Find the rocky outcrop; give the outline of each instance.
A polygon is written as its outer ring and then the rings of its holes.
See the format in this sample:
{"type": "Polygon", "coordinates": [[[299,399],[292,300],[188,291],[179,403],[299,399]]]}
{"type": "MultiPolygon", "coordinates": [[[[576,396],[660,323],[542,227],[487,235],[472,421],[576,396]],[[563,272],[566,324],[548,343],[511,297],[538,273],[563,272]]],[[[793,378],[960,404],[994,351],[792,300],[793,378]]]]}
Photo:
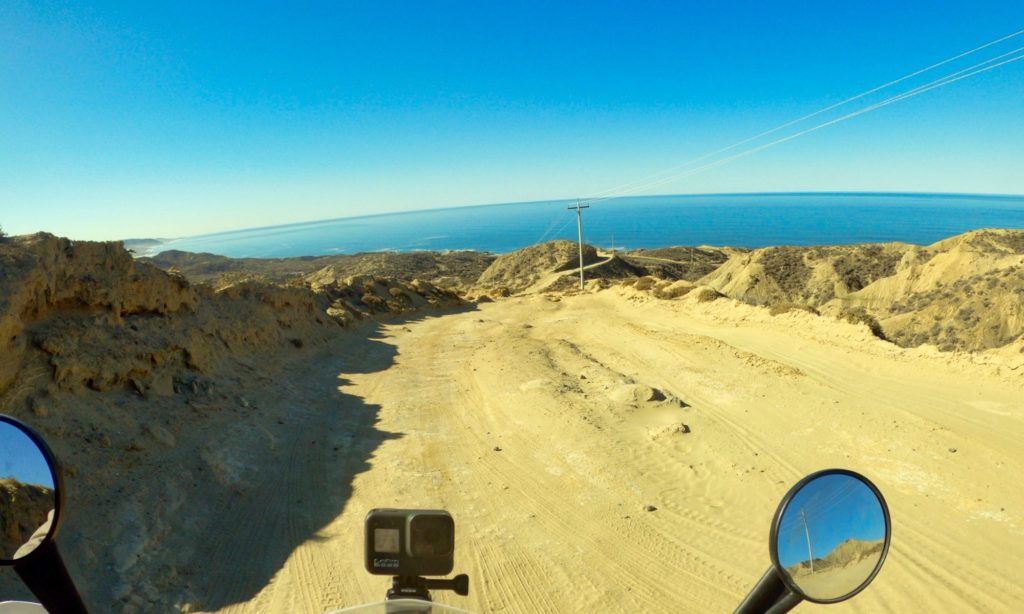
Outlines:
{"type": "Polygon", "coordinates": [[[336,318],[346,326],[357,320],[373,316],[398,314],[459,306],[465,303],[458,293],[451,289],[437,287],[431,283],[417,279],[407,283],[390,278],[366,275],[351,276],[340,279],[333,278],[326,269],[306,277],[312,289],[330,303],[326,314],[336,318]]]}
{"type": "MultiPolygon", "coordinates": [[[[28,349],[40,349],[52,356],[67,356],[79,350],[82,365],[93,363],[105,344],[95,344],[104,331],[127,329],[126,318],[132,321],[195,312],[200,294],[185,281],[146,265],[137,265],[119,243],[77,243],[45,234],[31,236],[14,238],[0,245],[0,353],[4,358],[0,363],[0,392],[9,386],[24,363],[28,349]]],[[[56,379],[68,382],[70,365],[57,357],[53,364],[56,379]]],[[[82,372],[84,380],[92,376],[82,372]]]]}
{"type": "Polygon", "coordinates": [[[1005,346],[1024,336],[1024,230],[988,229],[969,232],[924,247],[899,243],[840,246],[799,247],[772,247],[734,254],[726,263],[697,282],[712,287],[733,299],[786,311],[792,306],[869,325],[875,335],[909,348],[929,342],[942,350],[983,350],[1005,346]]]}
{"type": "Polygon", "coordinates": [[[206,286],[194,286],[182,277],[133,260],[119,243],[75,242],[45,234],[17,238],[0,246],[0,317],[0,394],[22,375],[38,380],[38,367],[50,372],[50,384],[65,390],[131,388],[143,393],[170,394],[175,385],[190,380],[192,373],[209,374],[225,357],[318,343],[337,329],[337,323],[326,315],[327,300],[308,289],[244,283],[216,292],[206,286]]]}
{"type": "Polygon", "coordinates": [[[77,242],[44,234],[9,239],[0,246],[0,390],[0,396],[19,380],[31,379],[34,397],[45,396],[47,386],[69,391],[125,388],[145,394],[166,395],[216,371],[221,363],[259,353],[291,352],[320,344],[342,327],[369,316],[389,315],[462,304],[457,294],[423,281],[402,282],[375,276],[358,276],[337,280],[321,270],[312,280],[283,285],[246,281],[215,290],[135,259],[118,243],[77,242]],[[48,373],[46,388],[39,390],[39,373],[48,373]]]}

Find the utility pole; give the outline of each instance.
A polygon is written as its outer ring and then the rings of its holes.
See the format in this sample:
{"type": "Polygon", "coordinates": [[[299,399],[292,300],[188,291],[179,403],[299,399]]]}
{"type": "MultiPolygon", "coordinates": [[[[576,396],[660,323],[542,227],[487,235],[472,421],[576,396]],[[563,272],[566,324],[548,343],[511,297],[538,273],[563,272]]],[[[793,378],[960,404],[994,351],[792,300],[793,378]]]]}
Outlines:
{"type": "Polygon", "coordinates": [[[804,525],[806,538],[808,547],[810,568],[810,571],[813,575],[814,571],[814,561],[806,516],[806,515],[803,509],[801,509],[801,518],[804,525]]]}
{"type": "Polygon", "coordinates": [[[589,205],[581,205],[578,198],[574,206],[567,207],[570,209],[575,209],[577,213],[578,223],[579,258],[580,266],[580,290],[584,289],[583,257],[582,244],[582,229],[581,210],[585,208],[589,208],[589,205]]]}

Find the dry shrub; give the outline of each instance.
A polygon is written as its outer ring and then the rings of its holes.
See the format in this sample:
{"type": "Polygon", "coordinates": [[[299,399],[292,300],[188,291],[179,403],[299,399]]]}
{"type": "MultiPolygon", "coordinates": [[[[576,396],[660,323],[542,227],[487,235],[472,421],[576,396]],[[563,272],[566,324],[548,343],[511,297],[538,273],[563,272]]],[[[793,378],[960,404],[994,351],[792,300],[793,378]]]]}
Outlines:
{"type": "Polygon", "coordinates": [[[859,249],[853,248],[848,252],[837,257],[833,263],[833,267],[839,277],[850,291],[857,291],[877,280],[894,274],[903,254],[897,251],[887,252],[881,245],[866,245],[859,249]]]}
{"type": "Polygon", "coordinates": [[[645,276],[638,279],[635,283],[635,288],[638,290],[649,290],[656,284],[658,280],[654,278],[649,276],[645,276]]]}
{"type": "Polygon", "coordinates": [[[820,315],[820,313],[817,309],[810,305],[788,302],[783,302],[771,306],[769,311],[770,315],[775,316],[797,310],[804,311],[816,315],[820,315]]]}
{"type": "Polygon", "coordinates": [[[725,296],[713,288],[707,287],[702,287],[697,290],[696,298],[697,302],[702,303],[713,301],[725,296]]]}
{"type": "Polygon", "coordinates": [[[855,307],[841,313],[840,318],[852,324],[863,324],[867,326],[875,337],[888,341],[883,329],[877,319],[862,307],[855,307]]]}
{"type": "Polygon", "coordinates": [[[373,309],[382,310],[386,307],[386,302],[380,297],[374,294],[367,292],[361,298],[362,302],[373,309]]]}
{"type": "Polygon", "coordinates": [[[766,275],[775,281],[782,290],[789,296],[793,296],[806,289],[806,285],[813,271],[805,264],[802,248],[783,246],[779,247],[766,248],[761,257],[761,264],[766,275]]]}
{"type": "Polygon", "coordinates": [[[656,289],[654,294],[657,298],[669,300],[679,298],[686,295],[696,288],[696,286],[679,283],[675,283],[656,289]]]}
{"type": "Polygon", "coordinates": [[[389,295],[395,299],[400,304],[404,306],[410,306],[414,303],[412,299],[401,287],[392,287],[388,289],[389,295]]]}

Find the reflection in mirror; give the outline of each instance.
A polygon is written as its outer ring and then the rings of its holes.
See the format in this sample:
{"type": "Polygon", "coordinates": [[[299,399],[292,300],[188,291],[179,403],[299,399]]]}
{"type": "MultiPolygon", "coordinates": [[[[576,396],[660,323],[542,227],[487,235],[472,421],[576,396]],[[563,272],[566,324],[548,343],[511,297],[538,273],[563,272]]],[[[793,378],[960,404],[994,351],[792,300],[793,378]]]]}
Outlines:
{"type": "Polygon", "coordinates": [[[56,499],[52,474],[47,459],[32,439],[21,429],[7,422],[0,422],[0,560],[14,560],[29,554],[43,542],[51,526],[56,499]]]}
{"type": "Polygon", "coordinates": [[[858,478],[843,474],[827,474],[810,481],[795,494],[786,508],[779,525],[776,545],[779,562],[796,586],[809,598],[819,600],[833,600],[842,598],[855,591],[871,577],[881,560],[886,533],[886,515],[876,493],[858,478]]]}

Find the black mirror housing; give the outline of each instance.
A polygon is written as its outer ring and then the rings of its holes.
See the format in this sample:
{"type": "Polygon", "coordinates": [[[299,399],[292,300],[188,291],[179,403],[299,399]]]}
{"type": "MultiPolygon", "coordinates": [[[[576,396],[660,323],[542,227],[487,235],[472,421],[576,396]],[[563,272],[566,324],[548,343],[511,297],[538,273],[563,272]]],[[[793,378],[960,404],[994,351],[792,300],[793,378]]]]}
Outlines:
{"type": "Polygon", "coordinates": [[[63,472],[58,461],[45,441],[35,430],[13,417],[0,414],[0,565],[14,565],[33,556],[45,545],[53,542],[60,529],[64,504],[63,472]]]}
{"type": "Polygon", "coordinates": [[[770,550],[772,565],[790,591],[811,602],[826,604],[844,601],[864,590],[878,574],[886,558],[891,539],[891,518],[884,497],[874,484],[861,474],[844,469],[829,469],[810,474],[795,485],[782,500],[772,521],[770,536],[770,550]]]}

